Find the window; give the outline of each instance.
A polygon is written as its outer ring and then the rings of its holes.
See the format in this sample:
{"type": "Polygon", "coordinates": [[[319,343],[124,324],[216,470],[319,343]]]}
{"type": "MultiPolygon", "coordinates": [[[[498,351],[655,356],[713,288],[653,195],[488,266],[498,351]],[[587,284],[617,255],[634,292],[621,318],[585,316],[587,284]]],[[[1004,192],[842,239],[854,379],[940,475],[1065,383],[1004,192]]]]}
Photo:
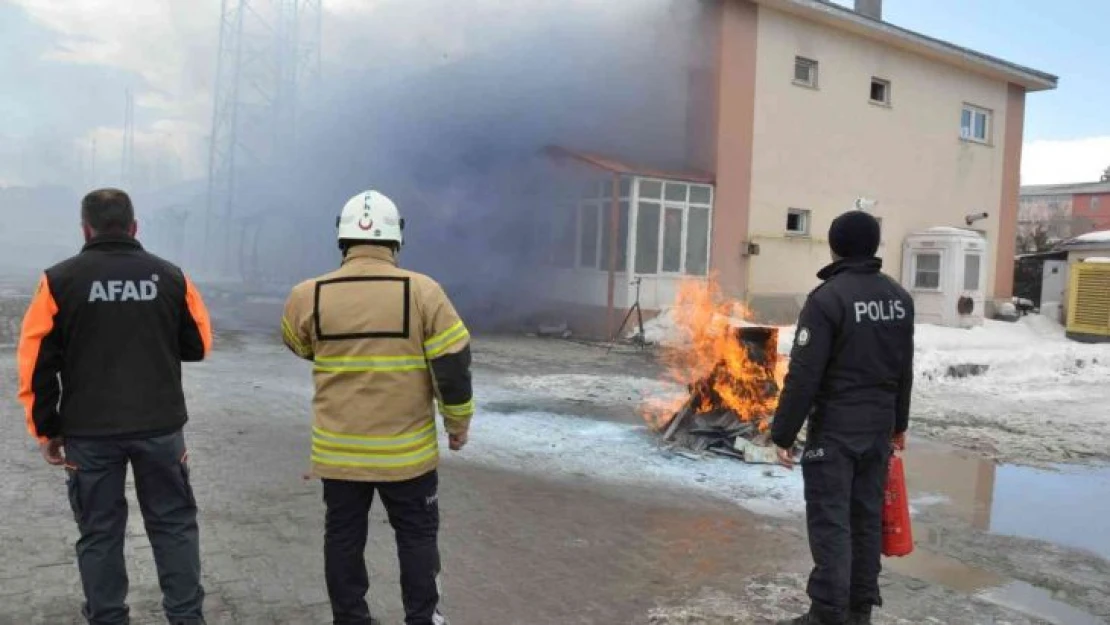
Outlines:
{"type": "Polygon", "coordinates": [[[813,60],[798,56],[795,60],[794,78],[793,82],[798,85],[816,88],[818,84],[818,62],[813,60]]]}
{"type": "Polygon", "coordinates": [[[963,287],[965,291],[978,291],[980,288],[980,279],[981,257],[979,254],[965,254],[964,271],[964,285],[963,287]]]}
{"type": "Polygon", "coordinates": [[[872,103],[890,105],[890,95],[891,83],[887,80],[872,77],[870,89],[870,99],[872,103]]]}
{"type": "Polygon", "coordinates": [[[677,273],[682,271],[682,259],[684,208],[667,206],[665,210],[664,218],[662,268],[662,272],[669,273],[677,273]]]}
{"type": "Polygon", "coordinates": [[[918,253],[914,255],[914,289],[937,290],[940,288],[940,273],[941,257],[939,253],[931,252],[927,253],[918,253]]]}
{"type": "Polygon", "coordinates": [[[643,274],[654,274],[658,272],[659,256],[659,237],[661,205],[657,203],[641,201],[638,206],[635,259],[635,272],[643,274]]]}
{"type": "Polygon", "coordinates": [[[686,274],[703,276],[708,274],[708,264],[710,213],[710,209],[706,207],[691,206],[688,214],[686,260],[686,274]]]}
{"type": "MultiPolygon", "coordinates": [[[[628,200],[621,200],[619,207],[616,258],[616,271],[621,272],[626,271],[629,218],[629,204],[628,200]]],[[[598,268],[604,271],[609,271],[609,250],[610,234],[612,229],[611,214],[611,204],[606,204],[601,212],[602,226],[602,233],[600,247],[599,263],[598,268]]]]}
{"type": "Polygon", "coordinates": [[[786,233],[794,235],[808,235],[810,231],[810,210],[794,209],[788,209],[786,224],[786,233]]]}
{"type": "Polygon", "coordinates": [[[593,268],[598,266],[599,226],[599,205],[594,203],[580,205],[579,218],[579,247],[578,266],[583,267],[593,268]]]}
{"type": "Polygon", "coordinates": [[[962,110],[961,119],[961,139],[983,143],[989,143],[991,130],[991,112],[985,109],[965,104],[962,110]]]}
{"type": "Polygon", "coordinates": [[[1100,200],[1100,196],[1092,196],[1090,202],[1090,208],[1092,212],[1097,211],[1099,207],[1100,200]]]}

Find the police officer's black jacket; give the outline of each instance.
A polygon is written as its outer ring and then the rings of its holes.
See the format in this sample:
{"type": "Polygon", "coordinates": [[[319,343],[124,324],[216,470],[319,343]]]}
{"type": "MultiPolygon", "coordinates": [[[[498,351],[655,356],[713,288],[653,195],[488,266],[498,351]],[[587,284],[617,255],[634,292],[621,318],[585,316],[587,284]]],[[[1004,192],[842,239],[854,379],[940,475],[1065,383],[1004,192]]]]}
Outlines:
{"type": "Polygon", "coordinates": [[[910,294],[891,278],[881,272],[881,259],[871,258],[838,261],[824,268],[817,276],[825,281],[810,294],[800,314],[788,372],[772,427],[773,442],[780,447],[791,448],[807,416],[819,431],[849,435],[904,432],[907,428],[913,372],[914,305],[910,294]]]}
{"type": "Polygon", "coordinates": [[[197,289],[178,267],[145,251],[133,237],[108,236],[93,239],[75,256],[45,271],[24,320],[19,349],[20,398],[25,408],[29,433],[41,440],[57,437],[126,437],[174,431],[183,426],[188,418],[181,383],[181,362],[203,360],[212,342],[208,315],[197,289]]]}

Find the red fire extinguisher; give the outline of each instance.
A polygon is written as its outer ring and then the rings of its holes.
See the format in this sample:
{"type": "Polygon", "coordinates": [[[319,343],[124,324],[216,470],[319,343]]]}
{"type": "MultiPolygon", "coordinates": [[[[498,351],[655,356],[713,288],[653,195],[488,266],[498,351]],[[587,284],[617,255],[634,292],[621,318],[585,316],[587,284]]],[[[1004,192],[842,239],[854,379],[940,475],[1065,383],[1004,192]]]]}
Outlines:
{"type": "Polygon", "coordinates": [[[901,557],[909,555],[914,549],[911,521],[905,478],[903,461],[899,455],[895,453],[890,458],[882,521],[883,529],[882,554],[888,557],[901,557]]]}

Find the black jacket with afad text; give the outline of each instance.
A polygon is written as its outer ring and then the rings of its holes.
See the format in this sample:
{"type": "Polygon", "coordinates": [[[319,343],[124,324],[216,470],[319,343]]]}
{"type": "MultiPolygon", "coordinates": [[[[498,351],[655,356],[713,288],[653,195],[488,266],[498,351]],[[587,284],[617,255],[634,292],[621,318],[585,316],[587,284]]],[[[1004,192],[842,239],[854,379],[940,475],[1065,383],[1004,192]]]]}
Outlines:
{"type": "Polygon", "coordinates": [[[19,398],[25,409],[29,433],[40,440],[58,437],[132,437],[176,430],[184,425],[188,417],[181,382],[181,361],[202,361],[211,347],[210,319],[198,290],[178,267],[145,251],[137,241],[129,237],[99,237],[89,241],[81,253],[45,271],[24,318],[18,354],[20,378],[19,398]]]}
{"type": "Polygon", "coordinates": [[[772,437],[775,445],[791,448],[807,416],[816,431],[850,436],[862,434],[901,433],[907,429],[913,375],[914,305],[911,295],[891,278],[881,272],[881,259],[839,260],[817,274],[825,282],[810,294],[800,315],[786,379],[772,427],[772,437]]]}

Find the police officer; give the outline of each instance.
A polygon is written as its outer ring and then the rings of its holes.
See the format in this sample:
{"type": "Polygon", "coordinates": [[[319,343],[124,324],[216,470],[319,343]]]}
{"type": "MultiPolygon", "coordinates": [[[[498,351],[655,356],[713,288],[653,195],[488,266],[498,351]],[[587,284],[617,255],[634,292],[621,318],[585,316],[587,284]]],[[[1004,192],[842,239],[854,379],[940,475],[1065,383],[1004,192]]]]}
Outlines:
{"type": "Polygon", "coordinates": [[[313,475],[322,479],[325,505],[325,574],[335,625],[374,625],[366,600],[369,584],[364,556],[368,533],[368,516],[375,494],[381,498],[397,541],[406,625],[446,625],[440,609],[438,531],[438,448],[435,409],[437,403],[453,451],[466,445],[474,404],[472,399],[469,332],[440,286],[429,277],[397,267],[396,257],[403,243],[403,222],[393,201],[377,191],[366,191],[350,199],[341,211],[337,235],[344,258],[338,271],[296,285],[288,299],[283,318],[284,343],[297,355],[314,363],[315,392],[311,458],[313,475]]]}
{"type": "Polygon", "coordinates": [[[878,581],[881,566],[882,510],[887,469],[892,448],[902,448],[908,421],[912,375],[914,309],[912,297],[894,280],[881,272],[882,261],[875,257],[880,241],[880,223],[864,211],[851,211],[836,218],[828,231],[833,262],[817,274],[824,282],[810,294],[800,314],[787,377],[773,423],[772,435],[781,463],[793,466],[792,451],[798,432],[808,417],[808,433],[801,461],[804,482],[809,542],[815,565],[806,588],[812,604],[808,613],[780,625],[869,624],[873,606],[882,606],[878,581]]]}
{"type": "Polygon", "coordinates": [[[137,227],[130,198],[121,190],[104,189],[91,192],[82,200],[82,227],[87,242],[80,254],[45,271],[24,319],[18,353],[20,377],[19,397],[25,408],[28,431],[38,441],[46,463],[66,468],[69,499],[80,533],[76,551],[85,597],[83,614],[91,625],[124,625],[129,622],[124,544],[127,516],[125,485],[128,463],[132,466],[137,497],[153,551],[167,619],[173,625],[203,625],[203,598],[196,505],[189,479],[183,427],[188,419],[181,381],[181,362],[202,360],[211,348],[209,316],[197,289],[179,268],[149,253],[135,239],[137,227]]]}

